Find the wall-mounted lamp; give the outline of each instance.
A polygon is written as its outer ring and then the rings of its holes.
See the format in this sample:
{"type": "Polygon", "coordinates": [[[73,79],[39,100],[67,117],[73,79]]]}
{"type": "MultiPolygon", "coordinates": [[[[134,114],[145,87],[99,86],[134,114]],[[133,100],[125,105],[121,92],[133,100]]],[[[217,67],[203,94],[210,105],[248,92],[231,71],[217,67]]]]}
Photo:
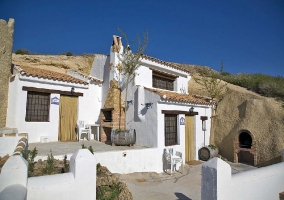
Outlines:
{"type": "Polygon", "coordinates": [[[128,100],[130,101],[126,101],[128,107],[132,105],[133,105],[133,100],[128,100]]]}
{"type": "Polygon", "coordinates": [[[194,107],[192,107],[189,109],[189,113],[192,114],[194,110],[194,107]]]}
{"type": "Polygon", "coordinates": [[[148,102],[150,103],[146,103],[145,105],[147,109],[148,109],[152,108],[152,104],[154,103],[148,102]]]}
{"type": "Polygon", "coordinates": [[[71,95],[73,95],[75,90],[75,88],[73,86],[71,89],[71,95]]]}

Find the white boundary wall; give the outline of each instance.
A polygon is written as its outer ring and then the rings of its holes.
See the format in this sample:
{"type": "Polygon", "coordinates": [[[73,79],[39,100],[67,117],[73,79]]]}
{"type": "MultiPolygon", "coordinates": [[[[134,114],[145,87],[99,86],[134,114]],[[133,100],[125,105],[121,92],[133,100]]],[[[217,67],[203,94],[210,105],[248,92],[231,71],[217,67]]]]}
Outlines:
{"type": "Polygon", "coordinates": [[[80,149],[73,154],[70,160],[70,172],[68,173],[44,176],[27,178],[28,168],[28,163],[19,155],[10,157],[3,167],[0,176],[0,199],[10,200],[39,200],[37,199],[46,200],[61,200],[78,199],[82,200],[87,199],[96,199],[96,165],[97,163],[95,157],[90,153],[88,149],[80,149]]]}
{"type": "Polygon", "coordinates": [[[243,172],[231,175],[231,169],[230,165],[218,158],[214,158],[203,164],[202,169],[202,183],[201,194],[202,200],[237,200],[242,199],[275,200],[279,200],[279,193],[284,192],[284,162],[265,167],[243,172]]]}
{"type": "Polygon", "coordinates": [[[158,173],[163,172],[164,167],[163,156],[163,149],[153,148],[147,148],[145,149],[137,149],[116,151],[100,152],[95,152],[94,155],[98,164],[99,162],[102,166],[106,166],[112,173],[117,173],[124,174],[138,172],[156,172],[158,173]]]}

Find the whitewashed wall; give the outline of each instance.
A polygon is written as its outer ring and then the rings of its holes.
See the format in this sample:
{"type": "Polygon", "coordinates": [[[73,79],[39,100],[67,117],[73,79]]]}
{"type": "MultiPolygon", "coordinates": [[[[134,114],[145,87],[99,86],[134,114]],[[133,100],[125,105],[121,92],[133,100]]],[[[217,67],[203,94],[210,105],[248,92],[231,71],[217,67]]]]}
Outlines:
{"type": "MultiPolygon", "coordinates": [[[[90,71],[90,76],[94,77],[101,80],[104,80],[104,70],[106,63],[107,65],[107,60],[108,56],[104,55],[95,55],[94,62],[92,63],[92,67],[90,71]]],[[[109,62],[108,63],[109,65],[109,62]]]]}
{"type": "Polygon", "coordinates": [[[230,165],[220,159],[216,157],[203,164],[202,169],[202,185],[201,194],[202,200],[224,200],[231,199],[229,200],[250,199],[266,200],[268,199],[275,200],[279,200],[279,193],[284,191],[284,162],[280,163],[269,166],[256,169],[235,174],[231,175],[231,169],[230,165]]]}
{"type": "MultiPolygon", "coordinates": [[[[59,105],[50,104],[50,122],[25,122],[26,109],[27,91],[23,91],[22,88],[23,86],[40,88],[51,89],[66,91],[71,91],[71,87],[75,87],[75,92],[80,92],[84,94],[84,96],[79,98],[78,115],[78,119],[85,119],[91,122],[97,122],[100,112],[101,104],[99,101],[101,98],[101,87],[97,84],[84,85],[80,84],[75,84],[59,81],[52,81],[47,79],[27,77],[17,75],[12,82],[10,82],[9,92],[8,109],[6,126],[13,128],[18,128],[19,133],[29,133],[29,142],[32,143],[36,142],[40,142],[41,136],[48,136],[50,141],[58,141],[59,113],[59,105]]],[[[60,94],[51,94],[51,98],[56,97],[60,99],[60,94]]]]}
{"type": "MultiPolygon", "coordinates": [[[[162,114],[162,110],[170,110],[189,111],[189,109],[192,105],[194,108],[194,112],[198,112],[198,115],[194,116],[195,127],[194,128],[194,144],[195,150],[194,154],[195,158],[194,159],[198,160],[198,150],[202,147],[204,146],[204,133],[202,130],[202,123],[200,119],[200,116],[208,116],[208,120],[206,121],[207,125],[207,130],[205,133],[205,145],[209,145],[210,133],[210,124],[211,108],[208,106],[195,105],[187,104],[173,104],[165,102],[162,102],[158,104],[158,108],[157,112],[158,116],[158,131],[157,129],[158,135],[158,147],[165,148],[164,127],[164,114],[162,114]]],[[[180,151],[185,155],[185,125],[180,125],[180,118],[183,117],[185,118],[185,115],[181,114],[179,115],[178,116],[178,145],[174,145],[173,148],[180,151]]]]}
{"type": "MultiPolygon", "coordinates": [[[[170,110],[189,111],[189,108],[194,107],[194,112],[198,112],[198,115],[194,116],[195,127],[194,128],[194,142],[195,150],[194,154],[196,159],[198,159],[198,150],[202,147],[209,144],[211,124],[211,106],[201,105],[197,105],[185,103],[169,102],[162,101],[159,96],[153,93],[146,90],[142,87],[130,87],[130,91],[129,95],[128,100],[134,100],[134,104],[126,109],[127,111],[127,127],[131,128],[136,130],[136,144],[140,146],[152,147],[156,147],[160,149],[165,149],[164,126],[164,114],[162,114],[162,110],[170,110]],[[205,131],[205,137],[204,135],[204,131],[202,131],[202,121],[200,120],[200,116],[207,116],[206,125],[207,131],[205,131]],[[153,103],[152,108],[146,110],[145,104],[149,102],[153,103]],[[204,142],[204,137],[205,139],[205,145],[204,142]]],[[[178,143],[180,144],[174,146],[175,150],[178,150],[184,153],[185,151],[185,125],[180,125],[178,121],[178,143]]],[[[178,115],[178,120],[182,117],[186,118],[185,115],[178,115]]]]}
{"type": "Polygon", "coordinates": [[[144,149],[139,149],[123,150],[107,152],[95,152],[94,155],[98,164],[99,162],[102,166],[106,166],[112,173],[116,173],[125,174],[137,172],[155,172],[159,173],[163,172],[164,167],[163,166],[163,150],[156,148],[146,148],[144,149]]]}
{"type": "Polygon", "coordinates": [[[142,66],[140,66],[137,71],[137,75],[138,74],[135,79],[135,85],[141,85],[139,86],[150,87],[148,88],[152,87],[152,69],[151,71],[148,67],[142,66]]]}

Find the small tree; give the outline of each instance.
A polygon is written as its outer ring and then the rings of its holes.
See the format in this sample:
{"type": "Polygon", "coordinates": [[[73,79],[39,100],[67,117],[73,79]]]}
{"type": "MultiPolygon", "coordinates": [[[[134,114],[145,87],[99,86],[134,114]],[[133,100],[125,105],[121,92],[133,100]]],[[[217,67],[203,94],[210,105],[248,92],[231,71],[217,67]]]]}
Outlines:
{"type": "Polygon", "coordinates": [[[192,77],[196,83],[197,83],[204,87],[207,92],[212,100],[219,101],[222,99],[225,92],[225,88],[227,84],[228,83],[224,83],[217,77],[219,77],[218,72],[216,72],[211,69],[206,67],[202,67],[197,70],[197,73],[193,74],[192,77]]]}
{"type": "MultiPolygon", "coordinates": [[[[125,39],[126,43],[124,50],[121,54],[118,54],[118,58],[120,62],[116,67],[119,73],[119,80],[121,76],[122,75],[125,79],[125,101],[127,102],[128,93],[128,89],[129,83],[130,83],[134,84],[134,80],[137,74],[137,70],[141,65],[139,61],[146,48],[148,41],[148,31],[146,31],[143,35],[143,41],[141,41],[141,37],[137,34],[137,51],[138,52],[134,53],[131,51],[127,35],[119,28],[118,29],[119,31],[125,39]]],[[[121,121],[121,104],[119,104],[120,106],[120,117],[119,121],[121,121]]],[[[125,130],[126,128],[126,111],[125,113],[125,130]]],[[[134,45],[135,41],[130,42],[134,45]]],[[[122,123],[119,123],[119,129],[121,129],[120,124],[122,123]]],[[[120,91],[121,93],[121,89],[120,87],[120,91]]]]}

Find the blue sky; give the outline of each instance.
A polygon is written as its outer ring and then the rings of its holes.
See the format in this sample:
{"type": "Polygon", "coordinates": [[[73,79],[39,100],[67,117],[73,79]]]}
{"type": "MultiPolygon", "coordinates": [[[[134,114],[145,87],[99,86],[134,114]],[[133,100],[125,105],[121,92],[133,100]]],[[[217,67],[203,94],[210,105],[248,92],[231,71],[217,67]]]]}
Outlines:
{"type": "Polygon", "coordinates": [[[136,34],[141,34],[148,29],[149,39],[146,54],[165,61],[203,65],[206,65],[216,70],[220,70],[222,59],[224,63],[224,70],[233,74],[242,73],[261,73],[284,76],[284,0],[174,0],[118,0],[103,0],[99,1],[95,0],[76,1],[72,0],[31,0],[27,1],[17,0],[0,0],[0,18],[8,21],[9,18],[15,18],[14,50],[24,48],[40,54],[57,54],[70,51],[75,54],[90,53],[102,53],[108,55],[113,35],[119,35],[118,26],[132,39],[136,39],[136,34]]]}

